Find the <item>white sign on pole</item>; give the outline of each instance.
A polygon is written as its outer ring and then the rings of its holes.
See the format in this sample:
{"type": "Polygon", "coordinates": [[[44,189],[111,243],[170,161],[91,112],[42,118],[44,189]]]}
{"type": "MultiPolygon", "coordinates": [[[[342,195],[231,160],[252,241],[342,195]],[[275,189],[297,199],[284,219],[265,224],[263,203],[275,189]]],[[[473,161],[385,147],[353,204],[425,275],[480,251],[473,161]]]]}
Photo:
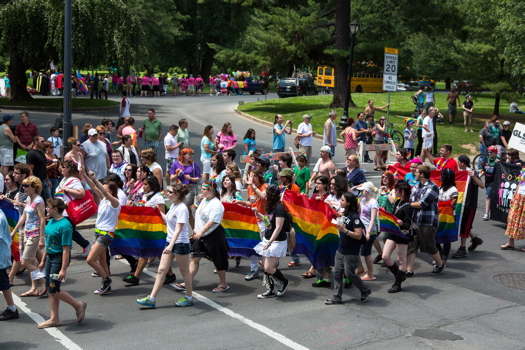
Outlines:
{"type": "Polygon", "coordinates": [[[516,123],[514,129],[513,129],[511,137],[508,144],[509,148],[512,148],[525,153],[525,125],[520,123],[516,123]]]}
{"type": "Polygon", "coordinates": [[[385,48],[384,64],[383,77],[383,90],[388,91],[397,91],[398,64],[398,49],[392,48],[385,48]]]}

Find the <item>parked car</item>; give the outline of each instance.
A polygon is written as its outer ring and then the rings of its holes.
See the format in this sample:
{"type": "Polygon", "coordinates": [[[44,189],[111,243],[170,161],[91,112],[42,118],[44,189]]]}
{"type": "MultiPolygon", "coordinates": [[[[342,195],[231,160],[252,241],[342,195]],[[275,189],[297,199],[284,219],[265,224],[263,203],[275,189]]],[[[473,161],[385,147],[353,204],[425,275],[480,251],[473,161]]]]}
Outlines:
{"type": "Polygon", "coordinates": [[[418,91],[420,86],[420,83],[417,81],[408,81],[410,82],[405,82],[406,85],[408,85],[407,90],[410,91],[418,91]]]}
{"type": "Polygon", "coordinates": [[[294,78],[288,77],[280,80],[279,83],[277,93],[280,98],[297,96],[316,95],[318,94],[318,90],[316,86],[311,82],[307,79],[301,78],[294,78]],[[297,81],[299,82],[299,86],[297,86],[297,81]]]}
{"type": "Polygon", "coordinates": [[[478,90],[473,86],[469,80],[464,80],[460,82],[457,80],[456,79],[453,83],[453,85],[458,92],[459,92],[463,91],[467,93],[478,90]]]}

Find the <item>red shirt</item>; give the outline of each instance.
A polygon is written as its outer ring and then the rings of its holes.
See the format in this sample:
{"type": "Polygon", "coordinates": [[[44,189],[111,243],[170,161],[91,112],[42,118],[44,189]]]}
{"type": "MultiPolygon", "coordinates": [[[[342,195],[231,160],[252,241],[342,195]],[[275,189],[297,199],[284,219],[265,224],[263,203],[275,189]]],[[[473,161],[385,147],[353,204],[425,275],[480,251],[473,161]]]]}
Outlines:
{"type": "Polygon", "coordinates": [[[442,156],[434,160],[434,165],[436,166],[436,170],[440,170],[440,171],[446,168],[448,168],[456,172],[458,171],[458,166],[456,161],[452,158],[448,158],[445,160],[442,156]]]}
{"type": "Polygon", "coordinates": [[[15,136],[17,136],[20,140],[20,141],[24,146],[28,146],[33,142],[33,138],[39,134],[38,131],[37,125],[31,122],[27,122],[29,123],[25,126],[24,123],[20,123],[16,125],[15,132],[15,136]]]}

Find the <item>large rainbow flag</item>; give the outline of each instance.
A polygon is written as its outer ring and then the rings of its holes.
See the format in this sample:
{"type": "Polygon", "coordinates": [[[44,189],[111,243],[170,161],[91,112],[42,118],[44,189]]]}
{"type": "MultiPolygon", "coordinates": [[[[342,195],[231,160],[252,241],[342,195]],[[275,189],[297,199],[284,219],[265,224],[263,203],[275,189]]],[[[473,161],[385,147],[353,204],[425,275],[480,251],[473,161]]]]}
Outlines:
{"type": "Polygon", "coordinates": [[[322,201],[308,199],[306,196],[294,193],[294,191],[286,190],[283,195],[282,201],[287,211],[291,214],[292,220],[292,224],[296,233],[296,246],[293,253],[298,254],[304,254],[310,261],[316,269],[334,265],[334,258],[339,242],[339,237],[337,228],[331,221],[335,213],[327,204],[322,201]]]}
{"type": "Polygon", "coordinates": [[[397,222],[395,215],[387,211],[382,207],[380,207],[378,215],[380,224],[380,228],[381,232],[385,232],[387,233],[396,235],[403,238],[407,239],[407,237],[401,230],[397,222]]]}
{"type": "Polygon", "coordinates": [[[230,248],[229,254],[233,256],[242,256],[249,257],[253,255],[257,255],[253,249],[261,240],[259,229],[255,215],[252,209],[235,204],[229,203],[223,203],[225,210],[222,223],[227,241],[230,248]]]}
{"type": "MultiPolygon", "coordinates": [[[[20,217],[19,212],[10,201],[4,199],[0,201],[0,208],[4,213],[7,219],[11,233],[14,228],[18,222],[20,217]]],[[[16,261],[20,261],[22,247],[20,234],[21,236],[20,230],[13,238],[11,248],[11,253],[16,261]]]]}
{"type": "Polygon", "coordinates": [[[439,216],[438,223],[438,230],[436,234],[436,243],[440,244],[445,243],[450,243],[458,240],[458,226],[456,222],[453,205],[453,200],[448,201],[442,201],[438,203],[439,216]]]}
{"type": "Polygon", "coordinates": [[[145,207],[141,206],[123,206],[119,215],[117,225],[114,232],[115,236],[110,248],[111,255],[129,255],[141,257],[153,257],[160,256],[164,250],[167,236],[166,225],[162,217],[158,208],[145,207]]]}

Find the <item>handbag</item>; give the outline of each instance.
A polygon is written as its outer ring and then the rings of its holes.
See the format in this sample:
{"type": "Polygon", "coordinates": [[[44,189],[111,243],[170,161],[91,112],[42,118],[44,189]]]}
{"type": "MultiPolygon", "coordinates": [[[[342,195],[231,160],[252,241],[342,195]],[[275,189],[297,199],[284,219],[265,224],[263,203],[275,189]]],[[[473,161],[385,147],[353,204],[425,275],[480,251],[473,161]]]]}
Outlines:
{"type": "Polygon", "coordinates": [[[80,199],[75,199],[68,195],[71,199],[66,210],[71,221],[74,225],[78,225],[86,220],[96,213],[97,213],[98,209],[96,204],[90,191],[86,191],[84,197],[80,199]]]}
{"type": "Polygon", "coordinates": [[[300,143],[300,139],[297,135],[294,140],[294,146],[298,149],[299,149],[300,143]]]}

